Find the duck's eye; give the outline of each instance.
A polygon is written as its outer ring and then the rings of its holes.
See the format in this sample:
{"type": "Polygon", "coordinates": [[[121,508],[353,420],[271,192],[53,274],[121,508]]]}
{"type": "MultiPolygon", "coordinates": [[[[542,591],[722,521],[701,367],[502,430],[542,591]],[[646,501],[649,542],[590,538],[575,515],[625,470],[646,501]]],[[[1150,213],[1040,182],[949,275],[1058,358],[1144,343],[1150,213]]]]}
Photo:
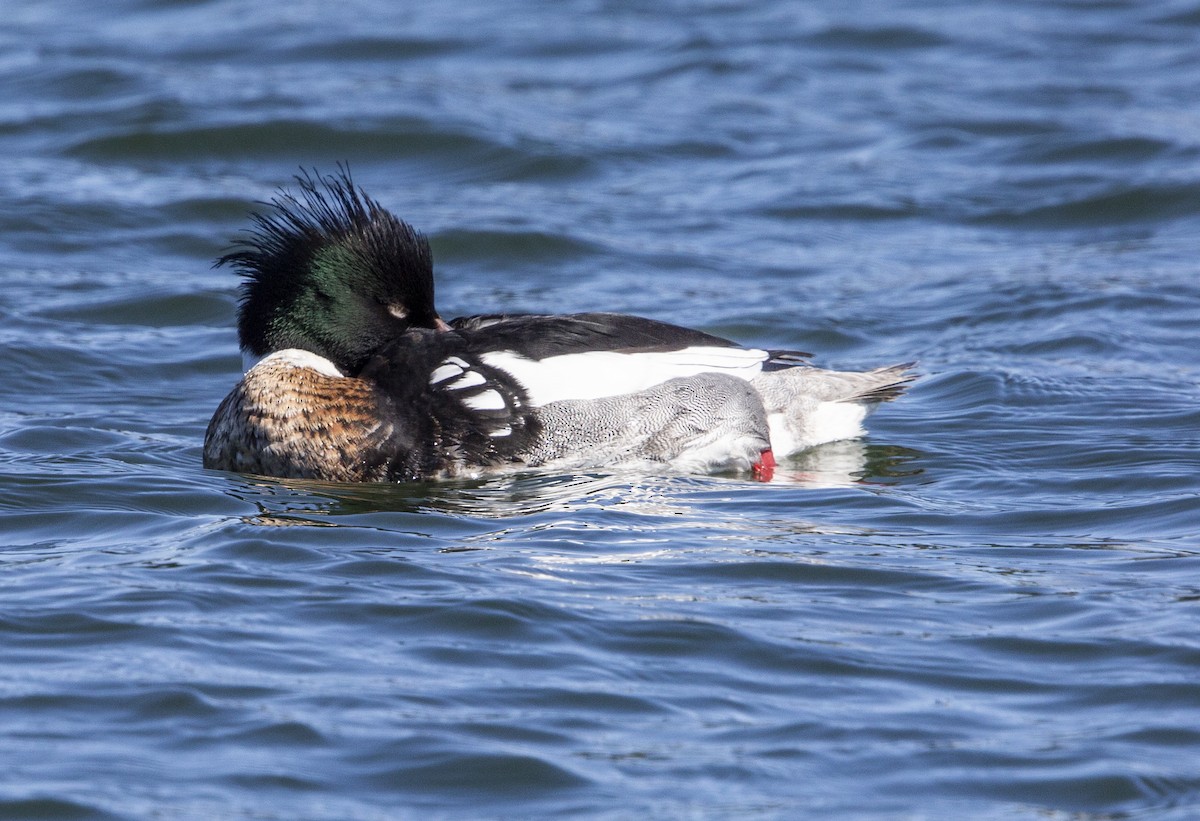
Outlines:
{"type": "Polygon", "coordinates": [[[398,304],[392,304],[387,306],[388,313],[398,319],[403,320],[407,319],[409,314],[408,310],[405,306],[398,304]]]}

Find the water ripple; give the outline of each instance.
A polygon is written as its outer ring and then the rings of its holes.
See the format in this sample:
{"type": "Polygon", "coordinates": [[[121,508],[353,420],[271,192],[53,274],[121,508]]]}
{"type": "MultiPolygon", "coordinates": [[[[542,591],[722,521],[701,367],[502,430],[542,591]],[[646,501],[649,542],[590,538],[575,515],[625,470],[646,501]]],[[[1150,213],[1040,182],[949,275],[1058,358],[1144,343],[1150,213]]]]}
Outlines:
{"type": "Polygon", "coordinates": [[[882,4],[875,0],[798,8],[779,2],[353,5],[317,20],[305,4],[17,2],[1,32],[0,353],[8,378],[0,384],[0,587],[0,816],[18,818],[694,817],[1193,817],[1200,800],[1191,754],[1198,743],[1197,647],[1200,372],[1195,354],[1197,186],[1195,3],[882,4]],[[757,345],[814,350],[820,365],[856,369],[919,358],[923,379],[868,420],[870,435],[787,459],[770,484],[733,476],[535,472],[429,485],[353,486],[230,475],[199,467],[204,423],[237,377],[236,276],[210,267],[254,207],[303,167],[330,171],[342,160],[375,197],[431,235],[443,312],[619,310],[687,324],[757,345]]]}

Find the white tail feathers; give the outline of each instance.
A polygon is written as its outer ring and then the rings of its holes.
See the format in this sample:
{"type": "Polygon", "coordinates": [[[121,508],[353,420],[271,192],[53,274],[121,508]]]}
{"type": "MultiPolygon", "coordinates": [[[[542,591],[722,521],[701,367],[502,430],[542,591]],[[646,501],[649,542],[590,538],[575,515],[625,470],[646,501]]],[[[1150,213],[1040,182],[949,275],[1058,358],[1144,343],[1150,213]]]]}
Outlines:
{"type": "Polygon", "coordinates": [[[863,421],[878,403],[898,397],[916,376],[911,372],[912,362],[863,372],[847,372],[829,371],[807,366],[798,366],[762,373],[751,381],[759,393],[768,414],[772,447],[778,458],[829,442],[854,438],[864,434],[863,421]]]}

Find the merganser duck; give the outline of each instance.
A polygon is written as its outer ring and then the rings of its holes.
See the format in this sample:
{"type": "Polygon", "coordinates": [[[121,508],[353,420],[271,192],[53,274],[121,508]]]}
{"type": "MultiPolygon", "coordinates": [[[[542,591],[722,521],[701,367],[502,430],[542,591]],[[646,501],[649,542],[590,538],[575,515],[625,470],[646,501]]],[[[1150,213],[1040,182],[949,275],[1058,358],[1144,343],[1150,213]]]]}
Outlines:
{"type": "Polygon", "coordinates": [[[833,372],[805,364],[806,353],[743,348],[728,339],[650,319],[609,313],[484,315],[443,321],[435,307],[432,255],[426,238],[365,194],[344,170],[336,177],[297,176],[300,195],[282,191],[253,220],[255,225],[217,265],[231,265],[243,276],[237,331],[249,368],[212,417],[205,436],[205,467],[267,476],[344,482],[409,481],[476,475],[511,467],[605,467],[642,462],[683,472],[745,471],[767,481],[778,458],[830,441],[862,436],[862,420],[878,403],[896,398],[912,378],[908,363],[866,372],[833,372]]]}

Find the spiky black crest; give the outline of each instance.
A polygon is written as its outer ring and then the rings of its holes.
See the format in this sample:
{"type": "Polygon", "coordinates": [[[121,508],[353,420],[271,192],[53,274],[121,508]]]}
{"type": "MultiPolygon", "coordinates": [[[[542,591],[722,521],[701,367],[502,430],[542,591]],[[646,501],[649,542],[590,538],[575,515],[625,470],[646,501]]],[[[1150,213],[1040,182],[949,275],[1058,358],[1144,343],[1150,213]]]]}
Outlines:
{"type": "Polygon", "coordinates": [[[324,177],[305,171],[295,178],[300,195],[282,189],[266,206],[269,210],[252,214],[254,227],[235,240],[235,250],[217,260],[217,265],[232,265],[243,277],[238,318],[241,348],[258,356],[286,348],[303,348],[330,359],[345,372],[356,372],[372,352],[410,327],[436,327],[431,249],[423,235],[379,205],[354,184],[347,168],[340,165],[338,175],[324,177]]]}

